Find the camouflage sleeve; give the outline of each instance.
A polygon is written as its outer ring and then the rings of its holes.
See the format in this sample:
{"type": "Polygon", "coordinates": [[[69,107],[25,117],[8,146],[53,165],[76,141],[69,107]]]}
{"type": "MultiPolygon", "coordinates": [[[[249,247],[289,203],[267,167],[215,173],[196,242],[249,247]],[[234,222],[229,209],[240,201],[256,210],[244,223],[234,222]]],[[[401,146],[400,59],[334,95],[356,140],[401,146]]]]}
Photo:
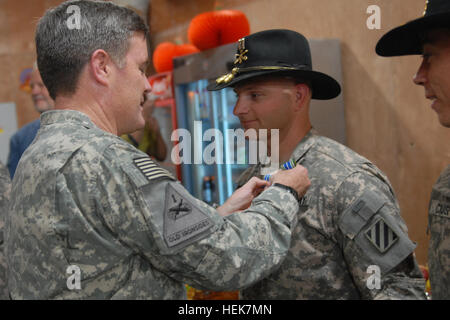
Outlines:
{"type": "Polygon", "coordinates": [[[298,203],[290,193],[277,187],[269,188],[256,198],[247,210],[232,215],[226,219],[218,215],[216,210],[191,196],[180,183],[165,176],[161,169],[152,169],[151,162],[140,159],[147,163],[142,171],[138,165],[130,163],[118,163],[106,165],[98,176],[97,183],[98,197],[107,196],[102,198],[100,206],[109,208],[103,218],[120,240],[138,254],[145,256],[154,267],[169,276],[200,289],[206,289],[222,291],[239,289],[250,285],[264,277],[278,267],[289,250],[291,231],[297,219],[298,203]]]}
{"type": "Polygon", "coordinates": [[[339,213],[337,224],[339,228],[339,237],[344,256],[354,281],[364,299],[425,299],[425,282],[414,255],[415,244],[408,237],[407,228],[400,214],[400,210],[394,194],[388,183],[365,172],[357,172],[346,178],[339,188],[335,204],[339,213]]]}
{"type": "Polygon", "coordinates": [[[8,171],[4,165],[0,163],[0,300],[6,299],[8,298],[7,281],[6,277],[7,273],[7,267],[4,252],[4,236],[3,232],[4,228],[4,222],[5,216],[8,211],[8,207],[10,191],[10,179],[8,171]]]}
{"type": "Polygon", "coordinates": [[[430,238],[428,252],[428,262],[430,274],[431,291],[433,300],[446,300],[450,299],[450,213],[450,166],[448,166],[441,174],[438,180],[434,185],[432,191],[429,205],[428,226],[428,231],[430,234],[430,238]]]}

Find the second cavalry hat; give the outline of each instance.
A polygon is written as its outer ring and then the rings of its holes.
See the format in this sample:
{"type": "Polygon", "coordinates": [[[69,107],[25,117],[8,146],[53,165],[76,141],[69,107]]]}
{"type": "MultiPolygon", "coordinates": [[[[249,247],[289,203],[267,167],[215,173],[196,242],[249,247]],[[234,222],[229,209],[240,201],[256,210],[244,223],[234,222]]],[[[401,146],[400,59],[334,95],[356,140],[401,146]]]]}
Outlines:
{"type": "Polygon", "coordinates": [[[267,30],[252,34],[239,40],[237,54],[235,55],[234,66],[231,72],[217,79],[208,86],[208,90],[213,91],[235,86],[239,82],[255,77],[266,75],[284,75],[311,82],[312,87],[312,98],[315,99],[325,100],[334,98],[340,94],[341,88],[338,82],[331,77],[323,73],[312,70],[312,62],[309,44],[306,38],[302,35],[294,31],[281,29],[267,30]]]}
{"type": "Polygon", "coordinates": [[[427,0],[425,6],[425,10],[422,17],[411,21],[403,25],[393,29],[384,35],[378,42],[376,46],[376,53],[381,56],[396,56],[420,54],[422,53],[422,42],[420,39],[420,33],[428,29],[441,28],[450,28],[450,0],[427,0]]]}

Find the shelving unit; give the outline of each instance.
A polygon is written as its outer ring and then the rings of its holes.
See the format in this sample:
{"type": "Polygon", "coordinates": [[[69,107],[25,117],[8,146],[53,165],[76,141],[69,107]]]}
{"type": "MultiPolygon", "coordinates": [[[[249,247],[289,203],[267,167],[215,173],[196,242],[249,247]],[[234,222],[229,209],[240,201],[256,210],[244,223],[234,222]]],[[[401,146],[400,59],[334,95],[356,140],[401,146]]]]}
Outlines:
{"type": "Polygon", "coordinates": [[[168,149],[166,160],[159,162],[160,165],[175,175],[180,182],[181,180],[181,166],[173,163],[171,158],[173,149],[176,155],[177,153],[177,145],[173,142],[171,140],[172,133],[178,128],[176,112],[176,102],[174,98],[173,90],[172,73],[171,72],[167,72],[161,73],[149,77],[148,79],[151,85],[154,90],[152,92],[160,97],[155,102],[155,108],[154,115],[158,122],[161,128],[161,133],[168,149]],[[170,121],[166,121],[168,117],[170,117],[170,121]]]}

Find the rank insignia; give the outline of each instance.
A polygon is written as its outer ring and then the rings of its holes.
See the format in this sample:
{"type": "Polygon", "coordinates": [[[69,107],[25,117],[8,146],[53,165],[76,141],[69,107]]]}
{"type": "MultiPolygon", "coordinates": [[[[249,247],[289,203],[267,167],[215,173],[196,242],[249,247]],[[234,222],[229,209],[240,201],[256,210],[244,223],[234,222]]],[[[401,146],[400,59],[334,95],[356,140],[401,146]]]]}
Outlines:
{"type": "Polygon", "coordinates": [[[389,226],[384,220],[383,218],[380,218],[374,223],[365,231],[365,235],[371,244],[375,246],[381,253],[385,253],[398,239],[397,235],[389,226]]]}
{"type": "Polygon", "coordinates": [[[245,49],[245,38],[241,38],[240,40],[239,38],[238,48],[239,52],[240,53],[235,55],[236,59],[234,62],[234,64],[240,64],[247,60],[249,58],[245,55],[249,52],[247,51],[249,50],[245,49]]]}

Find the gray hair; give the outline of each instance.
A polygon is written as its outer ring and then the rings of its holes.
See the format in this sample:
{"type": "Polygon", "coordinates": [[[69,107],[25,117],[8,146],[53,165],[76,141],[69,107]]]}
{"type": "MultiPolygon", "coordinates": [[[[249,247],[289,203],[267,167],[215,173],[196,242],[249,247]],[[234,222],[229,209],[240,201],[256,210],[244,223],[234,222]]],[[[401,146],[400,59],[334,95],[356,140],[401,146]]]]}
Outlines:
{"type": "Polygon", "coordinates": [[[55,99],[57,95],[63,94],[68,95],[75,93],[81,72],[90,59],[94,51],[100,49],[105,50],[119,67],[123,67],[123,61],[129,48],[129,39],[137,32],[141,33],[149,45],[149,34],[148,27],[140,16],[130,9],[116,5],[110,2],[84,0],[66,1],[55,8],[48,10],[38,23],[35,37],[37,54],[37,62],[43,81],[47,88],[51,97],[55,99]],[[72,17],[69,6],[75,6],[80,14],[77,27],[71,27],[68,21],[72,17]]]}

